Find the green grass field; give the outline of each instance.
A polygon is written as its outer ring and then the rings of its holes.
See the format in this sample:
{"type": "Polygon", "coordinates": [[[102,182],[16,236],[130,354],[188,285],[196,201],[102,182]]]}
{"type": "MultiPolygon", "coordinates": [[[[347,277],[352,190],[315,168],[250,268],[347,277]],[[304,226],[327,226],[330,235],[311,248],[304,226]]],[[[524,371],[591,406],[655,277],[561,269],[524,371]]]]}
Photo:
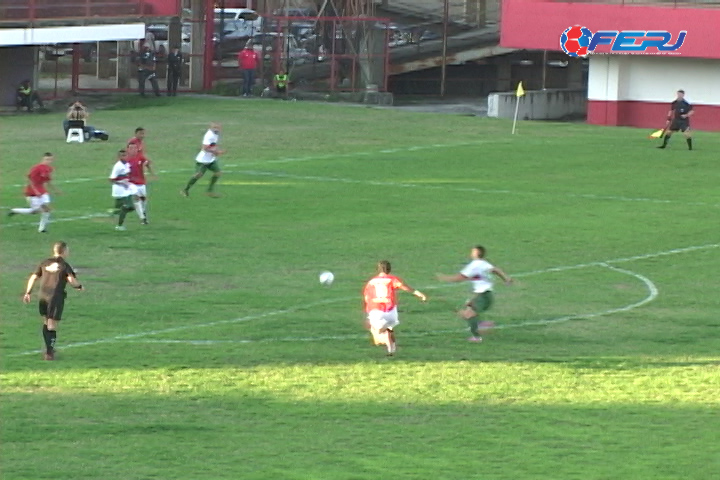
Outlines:
{"type": "Polygon", "coordinates": [[[48,150],[57,156],[54,222],[48,235],[36,233],[37,216],[4,217],[0,226],[2,401],[2,478],[9,480],[72,479],[297,479],[360,480],[381,478],[435,480],[636,479],[712,479],[720,472],[719,428],[720,358],[717,281],[719,250],[718,134],[696,132],[694,151],[688,152],[680,136],[661,152],[643,130],[523,121],[513,137],[507,121],[336,105],[182,97],[172,100],[121,101],[116,108],[96,112],[90,122],[111,132],[110,142],[67,145],[62,137],[61,113],[0,118],[1,207],[24,206],[21,188],[27,170],[48,150]],[[70,243],[70,260],[88,291],[69,291],[55,362],[42,362],[38,307],[19,302],[27,277],[57,239],[70,243]],[[131,212],[126,233],[114,231],[108,177],[116,152],[137,126],[147,127],[147,150],[160,174],[150,188],[150,226],[142,226],[131,212]],[[430,296],[427,305],[402,294],[397,357],[387,358],[363,330],[360,291],[381,258],[391,260],[395,273],[430,296]],[[477,242],[488,248],[488,258],[515,278],[515,286],[496,286],[496,303],[485,317],[499,326],[482,344],[472,344],[454,311],[467,298],[469,284],[438,284],[435,274],[458,272],[477,242]],[[198,182],[188,200],[178,194],[192,172],[203,133],[211,120],[223,123],[221,200],[203,196],[207,178],[198,182]],[[337,279],[329,289],[317,283],[321,270],[333,270],[337,279]]]}

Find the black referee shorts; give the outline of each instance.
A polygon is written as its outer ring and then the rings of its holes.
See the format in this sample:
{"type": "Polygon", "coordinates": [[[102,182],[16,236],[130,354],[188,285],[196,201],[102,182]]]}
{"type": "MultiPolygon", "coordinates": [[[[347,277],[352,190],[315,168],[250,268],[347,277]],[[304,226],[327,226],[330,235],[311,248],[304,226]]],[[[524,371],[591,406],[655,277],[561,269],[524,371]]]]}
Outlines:
{"type": "Polygon", "coordinates": [[[671,124],[671,125],[669,129],[671,131],[679,131],[684,132],[689,129],[689,122],[686,120],[674,120],[671,124]]]}
{"type": "Polygon", "coordinates": [[[64,307],[64,297],[60,296],[61,297],[54,297],[49,299],[41,298],[39,301],[39,312],[42,317],[52,319],[57,321],[61,320],[62,315],[64,307]]]}

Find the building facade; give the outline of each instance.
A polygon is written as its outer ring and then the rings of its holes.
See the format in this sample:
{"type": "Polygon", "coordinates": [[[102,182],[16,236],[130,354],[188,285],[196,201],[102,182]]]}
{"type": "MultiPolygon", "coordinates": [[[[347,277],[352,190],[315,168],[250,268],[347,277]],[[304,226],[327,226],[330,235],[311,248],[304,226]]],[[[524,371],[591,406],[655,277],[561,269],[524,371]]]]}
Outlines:
{"type": "MultiPolygon", "coordinates": [[[[55,90],[78,91],[89,86],[93,89],[137,89],[135,69],[132,60],[132,50],[137,47],[139,41],[146,39],[148,25],[155,23],[177,25],[167,33],[177,43],[181,42],[180,18],[183,13],[183,0],[75,0],[71,2],[61,2],[54,0],[3,0],[0,4],[0,72],[0,105],[12,105],[15,100],[15,90],[22,80],[29,80],[48,95],[49,85],[54,80],[55,90]]],[[[197,83],[201,84],[204,70],[202,48],[205,42],[199,42],[196,58],[189,58],[191,64],[196,63],[197,83]]],[[[204,18],[208,0],[191,0],[198,18],[204,18]]],[[[204,22],[200,19],[195,25],[199,37],[204,37],[204,22]]]]}
{"type": "Polygon", "coordinates": [[[713,46],[720,44],[720,3],[686,0],[657,1],[647,0],[621,0],[612,4],[608,1],[594,0],[575,3],[564,1],[540,0],[502,0],[501,47],[561,51],[560,36],[569,27],[576,25],[586,26],[592,33],[601,30],[665,31],[670,32],[674,43],[681,31],[687,32],[684,42],[676,52],[661,52],[650,48],[646,53],[612,54],[606,46],[589,55],[587,122],[592,124],[659,128],[663,126],[669,105],[678,89],[685,90],[687,99],[695,106],[696,112],[692,122],[695,129],[720,131],[720,90],[716,86],[720,80],[720,51],[713,46]]]}

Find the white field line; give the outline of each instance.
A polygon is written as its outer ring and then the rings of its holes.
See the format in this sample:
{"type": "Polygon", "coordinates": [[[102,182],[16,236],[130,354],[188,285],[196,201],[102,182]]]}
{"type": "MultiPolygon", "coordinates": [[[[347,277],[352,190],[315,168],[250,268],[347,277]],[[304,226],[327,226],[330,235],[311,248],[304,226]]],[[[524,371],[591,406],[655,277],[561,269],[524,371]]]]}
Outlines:
{"type": "MultiPolygon", "coordinates": [[[[62,349],[95,345],[133,339],[146,336],[157,335],[182,331],[194,328],[206,328],[221,325],[232,324],[256,320],[291,313],[302,310],[338,302],[338,299],[332,299],[299,306],[252,315],[226,320],[215,321],[201,324],[189,325],[185,325],[150,331],[128,334],[119,335],[108,338],[68,344],[63,346],[62,349]]],[[[34,350],[17,353],[11,356],[18,356],[38,353],[42,350],[34,350]]]]}
{"type": "MultiPolygon", "coordinates": [[[[91,219],[104,217],[108,218],[111,216],[107,213],[92,213],[94,214],[89,214],[77,216],[56,218],[51,217],[50,221],[50,225],[57,223],[64,222],[68,222],[91,219]]],[[[33,222],[17,222],[6,224],[0,225],[0,228],[9,228],[21,226],[37,225],[37,221],[33,222]]],[[[34,218],[39,218],[39,216],[35,216],[34,218]]]]}
{"type": "Polygon", "coordinates": [[[637,198],[621,196],[548,192],[518,191],[499,189],[485,189],[473,187],[458,187],[443,185],[432,185],[407,182],[397,182],[377,180],[363,180],[340,177],[333,177],[291,174],[280,172],[273,172],[250,170],[228,170],[224,173],[233,173],[250,176],[264,176],[268,177],[320,182],[333,182],[351,184],[361,184],[365,185],[444,190],[473,193],[531,196],[544,196],[613,201],[653,203],[660,204],[675,204],[687,206],[701,206],[720,207],[720,205],[706,202],[679,202],[674,200],[645,198],[637,198]]]}
{"type": "MultiPolygon", "coordinates": [[[[720,207],[720,204],[705,202],[682,202],[674,200],[591,194],[578,194],[547,192],[518,191],[486,189],[438,186],[398,182],[377,182],[329,177],[304,176],[270,172],[246,171],[231,172],[226,169],[225,173],[239,173],[247,175],[262,175],[327,182],[337,182],[422,188],[435,189],[451,189],[455,191],[464,192],[495,194],[529,195],[534,196],[540,195],[599,200],[652,203],[661,204],[674,204],[688,206],[701,206],[720,207]]],[[[330,154],[299,157],[291,157],[244,163],[242,167],[324,160],[362,157],[375,155],[380,156],[398,153],[404,153],[425,150],[462,147],[493,143],[509,143],[495,140],[479,140],[477,141],[413,146],[380,150],[376,151],[354,152],[342,154],[330,154]]],[[[67,184],[107,180],[107,177],[83,177],[57,181],[54,183],[67,184]]],[[[161,170],[157,173],[178,173],[195,171],[191,167],[182,169],[161,170]]],[[[240,166],[236,164],[224,164],[225,169],[240,166]]],[[[26,184],[14,184],[7,187],[20,188],[26,184]]]]}
{"type": "MultiPolygon", "coordinates": [[[[333,177],[298,175],[284,173],[247,170],[225,170],[225,173],[233,173],[251,176],[259,176],[321,182],[331,182],[351,184],[360,184],[376,186],[387,186],[401,188],[413,188],[456,191],[461,192],[510,195],[541,196],[549,196],[610,201],[639,202],[662,204],[673,204],[689,206],[699,206],[720,207],[720,204],[715,204],[704,202],[678,202],[671,200],[644,198],[636,198],[616,196],[607,196],[591,194],[581,194],[546,192],[516,191],[497,189],[485,189],[469,187],[455,187],[444,185],[430,185],[413,183],[372,180],[362,180],[338,177],[333,177]]],[[[50,223],[66,222],[84,220],[107,216],[106,212],[76,216],[52,218],[50,223]]],[[[36,224],[36,221],[5,223],[0,224],[0,228],[8,228],[36,224]]],[[[190,172],[194,169],[180,169],[176,170],[163,170],[158,173],[171,173],[190,172]]],[[[81,181],[91,181],[99,179],[85,179],[67,180],[66,183],[77,183],[81,181]]],[[[230,168],[237,165],[225,165],[230,168]]]]}
{"type": "MultiPolygon", "coordinates": [[[[625,306],[592,313],[570,315],[559,317],[522,322],[514,324],[499,325],[494,328],[498,329],[519,328],[531,326],[544,326],[576,320],[586,320],[629,311],[643,306],[655,300],[659,294],[659,290],[653,282],[646,277],[629,270],[617,268],[602,262],[593,265],[603,266],[620,273],[632,276],[644,283],[648,291],[648,295],[641,300],[625,306]]],[[[356,334],[354,335],[320,336],[316,337],[288,337],[261,339],[215,340],[200,340],[196,339],[186,340],[158,339],[144,339],[136,337],[127,341],[135,343],[181,344],[192,345],[239,344],[286,342],[308,342],[354,340],[366,338],[368,334],[362,335],[356,334]]],[[[446,330],[435,330],[424,332],[409,332],[403,333],[402,337],[422,337],[433,336],[463,331],[467,329],[450,329],[446,330]]],[[[536,272],[528,272],[523,276],[528,276],[536,272]]]]}
{"type": "MultiPolygon", "coordinates": [[[[352,152],[341,154],[332,154],[316,155],[297,157],[284,157],[277,159],[272,159],[243,163],[242,166],[260,166],[268,164],[278,164],[302,162],[321,160],[328,160],[361,157],[375,155],[381,156],[391,154],[426,150],[473,146],[495,143],[510,143],[509,141],[487,140],[479,140],[475,141],[440,144],[440,143],[435,144],[394,148],[374,151],[352,152]]],[[[63,184],[78,183],[103,180],[107,180],[107,176],[101,177],[83,177],[79,178],[55,181],[53,183],[63,184]]],[[[158,173],[177,173],[187,171],[195,171],[191,168],[185,169],[161,170],[158,173]]],[[[21,188],[27,185],[25,183],[5,186],[11,188],[21,188]]],[[[232,164],[223,164],[222,167],[235,167],[240,165],[232,164]]]]}
{"type": "MultiPolygon", "coordinates": [[[[658,294],[657,289],[649,279],[638,274],[612,266],[609,264],[622,263],[717,248],[720,247],[720,243],[679,248],[658,252],[595,262],[591,262],[566,266],[553,267],[515,274],[513,276],[518,278],[554,272],[559,272],[596,266],[610,268],[616,271],[634,276],[644,282],[651,294],[645,299],[627,306],[589,314],[581,314],[551,319],[540,320],[518,324],[518,326],[539,325],[568,321],[574,319],[592,318],[627,311],[644,305],[655,299],[658,294]]],[[[193,329],[238,323],[271,317],[308,309],[318,306],[347,301],[351,299],[345,297],[302,305],[286,309],[270,311],[265,313],[245,316],[232,319],[196,324],[182,325],[166,329],[154,330],[110,337],[108,338],[67,344],[62,348],[71,348],[83,346],[88,346],[119,341],[135,340],[144,337],[193,329]]],[[[16,356],[36,354],[41,350],[32,350],[9,355],[16,356]]]]}
{"type": "MultiPolygon", "coordinates": [[[[470,187],[455,187],[444,185],[430,185],[413,183],[372,180],[362,180],[338,177],[332,177],[297,175],[277,172],[268,172],[249,170],[225,170],[224,173],[232,173],[250,176],[259,176],[307,181],[370,185],[375,186],[386,186],[402,188],[411,188],[443,190],[471,193],[496,194],[523,196],[544,196],[587,199],[607,201],[638,202],[661,204],[669,204],[689,206],[699,206],[720,207],[720,204],[716,204],[704,202],[678,202],[672,200],[615,196],[608,196],[592,194],[581,194],[546,192],[516,191],[497,189],[485,189],[470,187]]],[[[91,214],[69,217],[51,218],[50,223],[77,221],[91,219],[110,215],[104,213],[91,214]]],[[[0,229],[35,224],[36,222],[17,222],[0,224],[0,229]]],[[[158,173],[178,173],[195,171],[192,169],[180,169],[176,170],[162,170],[158,173]]],[[[90,181],[99,179],[82,179],[82,181],[90,181]]],[[[9,207],[0,207],[5,211],[9,207]]],[[[237,165],[226,165],[231,168],[237,165]]],[[[74,183],[70,179],[67,183],[74,183]]]]}

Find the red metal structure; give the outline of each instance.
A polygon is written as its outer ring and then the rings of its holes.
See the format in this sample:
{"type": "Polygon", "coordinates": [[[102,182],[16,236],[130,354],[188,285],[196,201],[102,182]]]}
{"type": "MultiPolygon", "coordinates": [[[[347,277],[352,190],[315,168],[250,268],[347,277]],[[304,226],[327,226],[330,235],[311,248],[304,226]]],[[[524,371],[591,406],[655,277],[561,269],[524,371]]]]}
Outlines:
{"type": "MultiPolygon", "coordinates": [[[[186,61],[181,76],[180,88],[186,90],[209,90],[218,85],[236,82],[239,76],[236,56],[241,47],[231,50],[225,49],[218,58],[215,47],[219,42],[216,22],[218,3],[212,0],[193,0],[191,11],[183,11],[183,0],[0,0],[0,26],[9,28],[34,29],[35,35],[50,27],[60,27],[64,32],[54,36],[50,45],[32,41],[15,45],[28,45],[25,55],[35,55],[42,75],[37,86],[47,95],[58,96],[64,91],[133,91],[137,89],[137,68],[134,61],[136,53],[148,37],[158,56],[157,75],[162,86],[166,70],[164,54],[179,42],[186,61]],[[125,36],[123,41],[112,40],[112,36],[98,40],[78,38],[80,30],[100,26],[119,28],[132,23],[146,29],[146,38],[125,36]],[[171,38],[170,33],[173,21],[176,35],[171,38]]],[[[291,70],[291,88],[323,92],[352,92],[363,91],[370,86],[382,92],[388,89],[390,21],[385,18],[349,16],[291,17],[262,12],[262,27],[241,41],[255,42],[263,52],[256,85],[269,86],[275,73],[281,70],[291,70]]],[[[226,0],[222,6],[233,8],[241,3],[247,6],[257,3],[226,0]]],[[[26,78],[29,70],[16,73],[26,78]]]]}
{"type": "MultiPolygon", "coordinates": [[[[290,73],[293,88],[307,91],[330,92],[353,92],[364,91],[370,84],[383,93],[388,90],[389,64],[390,19],[371,17],[294,17],[270,15],[263,17],[263,27],[255,37],[255,47],[263,59],[259,75],[265,85],[271,85],[274,74],[282,70],[290,73]]],[[[238,77],[237,63],[233,60],[237,51],[232,56],[214,62],[214,81],[225,82],[238,77]]]]}
{"type": "Polygon", "coordinates": [[[70,0],[66,1],[48,0],[3,0],[0,4],[0,21],[18,21],[34,23],[38,21],[69,19],[84,19],[91,23],[103,19],[154,16],[175,16],[182,10],[180,0],[70,0]]]}

